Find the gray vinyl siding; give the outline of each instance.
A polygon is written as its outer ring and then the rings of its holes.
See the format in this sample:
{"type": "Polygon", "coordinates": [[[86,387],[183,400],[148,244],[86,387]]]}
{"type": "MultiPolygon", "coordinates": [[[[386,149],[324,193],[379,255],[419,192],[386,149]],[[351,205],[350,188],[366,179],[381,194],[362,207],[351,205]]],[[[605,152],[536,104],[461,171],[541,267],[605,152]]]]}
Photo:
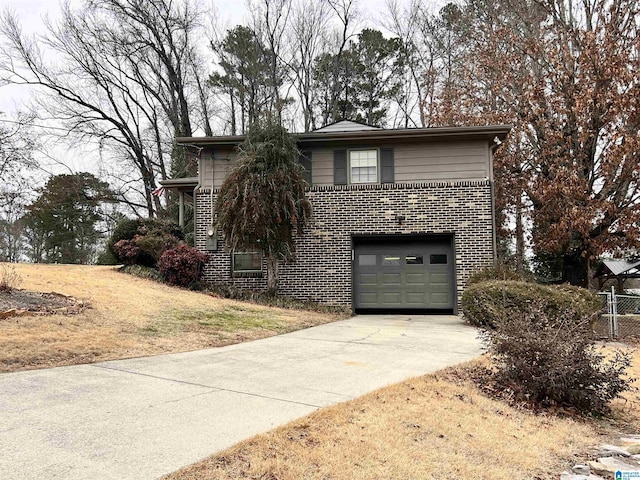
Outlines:
{"type": "MultiPolygon", "coordinates": [[[[442,142],[419,144],[401,144],[391,145],[394,149],[394,171],[395,183],[407,183],[441,181],[476,180],[492,179],[492,169],[489,161],[490,155],[487,141],[453,143],[449,142],[442,142]]],[[[313,185],[333,185],[333,148],[313,149],[313,185]]]]}
{"type": "MultiPolygon", "coordinates": [[[[439,142],[416,144],[370,145],[373,147],[394,147],[394,171],[395,183],[412,183],[440,181],[456,181],[493,179],[488,141],[468,142],[439,142]]],[[[235,164],[237,154],[230,148],[226,150],[218,149],[213,160],[210,152],[203,152],[200,161],[200,184],[202,188],[210,188],[213,182],[214,188],[220,188],[224,180],[235,164]]],[[[336,148],[349,150],[349,146],[318,148],[304,148],[312,152],[312,185],[334,185],[333,155],[336,148]]]]}
{"type": "Polygon", "coordinates": [[[225,178],[235,165],[237,158],[236,153],[229,149],[223,150],[218,148],[213,156],[210,151],[202,152],[201,156],[199,174],[200,188],[209,188],[213,185],[214,188],[220,188],[225,178]],[[215,161],[212,157],[215,156],[215,161]]]}
{"type": "Polygon", "coordinates": [[[491,179],[492,174],[489,159],[488,143],[484,140],[479,142],[441,143],[396,145],[394,149],[395,171],[395,183],[436,181],[475,180],[491,179]]]}
{"type": "Polygon", "coordinates": [[[207,154],[202,154],[199,160],[198,177],[198,182],[200,187],[206,187],[211,185],[213,177],[212,166],[212,160],[211,155],[207,154]]]}

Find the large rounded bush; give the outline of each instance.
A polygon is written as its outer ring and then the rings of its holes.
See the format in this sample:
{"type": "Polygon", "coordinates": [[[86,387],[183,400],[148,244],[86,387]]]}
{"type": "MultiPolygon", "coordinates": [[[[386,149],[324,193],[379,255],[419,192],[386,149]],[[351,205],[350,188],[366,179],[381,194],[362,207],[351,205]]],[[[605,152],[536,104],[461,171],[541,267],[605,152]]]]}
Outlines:
{"type": "Polygon", "coordinates": [[[143,219],[135,219],[125,218],[117,223],[107,243],[107,250],[114,254],[115,254],[114,245],[122,240],[133,240],[134,236],[139,233],[139,230],[143,223],[143,219]]]}
{"type": "Polygon", "coordinates": [[[526,313],[530,311],[533,305],[539,305],[546,314],[553,316],[560,314],[582,317],[595,315],[602,307],[601,300],[594,294],[585,289],[567,285],[552,286],[512,280],[492,280],[469,285],[462,296],[462,310],[465,317],[471,324],[482,327],[499,328],[501,324],[507,321],[517,312],[526,313]]]}
{"type": "Polygon", "coordinates": [[[528,281],[525,277],[514,270],[503,264],[497,264],[479,270],[472,273],[467,281],[467,285],[494,280],[528,281]]]}
{"type": "Polygon", "coordinates": [[[181,244],[174,248],[165,251],[160,258],[158,264],[160,272],[164,279],[170,284],[187,287],[199,280],[204,266],[208,256],[200,252],[196,249],[185,244],[181,244]]]}
{"type": "Polygon", "coordinates": [[[163,220],[155,219],[123,219],[115,228],[107,244],[108,251],[112,252],[120,263],[141,265],[151,267],[156,267],[161,255],[167,250],[174,248],[185,238],[181,229],[177,224],[163,220]]]}
{"type": "Polygon", "coordinates": [[[493,390],[507,392],[509,398],[517,402],[525,402],[544,407],[557,406],[572,407],[584,412],[604,412],[608,407],[608,403],[630,387],[630,381],[624,376],[630,361],[629,353],[619,352],[611,359],[606,359],[597,351],[591,325],[602,305],[597,296],[585,289],[567,285],[551,286],[512,280],[490,280],[470,285],[463,294],[462,306],[465,317],[473,324],[486,328],[485,337],[495,370],[487,375],[493,390]]]}

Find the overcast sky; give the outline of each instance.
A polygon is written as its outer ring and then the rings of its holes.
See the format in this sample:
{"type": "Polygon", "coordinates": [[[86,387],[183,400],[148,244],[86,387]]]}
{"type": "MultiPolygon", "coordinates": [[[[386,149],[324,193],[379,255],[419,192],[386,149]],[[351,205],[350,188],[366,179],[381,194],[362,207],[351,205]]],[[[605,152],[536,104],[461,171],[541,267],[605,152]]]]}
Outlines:
{"type": "MultiPolygon", "coordinates": [[[[24,33],[37,34],[44,30],[43,17],[48,16],[52,21],[58,16],[60,9],[60,0],[0,0],[0,9],[8,8],[17,14],[21,22],[24,33]]],[[[244,0],[203,0],[204,5],[212,5],[223,25],[231,26],[244,23],[247,13],[244,0]]],[[[0,111],[10,115],[17,109],[22,109],[22,105],[29,100],[29,89],[12,86],[2,86],[0,90],[0,111]]],[[[372,25],[381,30],[379,23],[375,21],[385,9],[386,0],[360,0],[359,8],[364,18],[363,25],[372,25]]],[[[80,6],[84,0],[69,0],[72,6],[80,6]]],[[[432,0],[432,4],[445,4],[444,0],[432,0]]],[[[400,5],[410,2],[408,0],[397,0],[400,5]]]]}
{"type": "MultiPolygon", "coordinates": [[[[60,169],[67,171],[90,171],[97,174],[99,169],[105,168],[97,158],[96,147],[88,144],[70,146],[63,143],[59,145],[55,138],[50,136],[45,140],[49,153],[42,153],[37,156],[43,156],[42,165],[47,165],[44,171],[48,174],[61,173],[60,169]]],[[[43,19],[47,17],[54,22],[59,15],[61,0],[0,0],[0,10],[9,9],[17,14],[25,34],[36,35],[44,31],[43,19]]],[[[6,85],[0,87],[0,123],[9,121],[19,111],[26,111],[33,90],[27,87],[6,85]]],[[[244,0],[202,0],[203,4],[215,11],[220,25],[227,28],[246,22],[248,15],[244,0]]],[[[358,5],[362,18],[359,23],[361,27],[369,26],[383,30],[379,20],[386,9],[386,0],[359,0],[358,5]]],[[[72,7],[80,7],[86,0],[69,0],[72,7]]],[[[447,0],[431,0],[430,5],[443,5],[447,0]]],[[[408,4],[410,0],[396,0],[400,6],[408,4]]],[[[55,122],[41,122],[55,127],[55,122]]],[[[39,132],[44,133],[55,131],[46,129],[39,132]]]]}
{"type": "MultiPolygon", "coordinates": [[[[0,9],[8,9],[15,12],[20,20],[24,33],[37,34],[43,31],[44,27],[43,19],[47,16],[53,21],[59,14],[61,1],[57,0],[2,0],[0,4],[0,9]]],[[[18,109],[29,99],[29,89],[15,86],[5,86],[0,89],[0,112],[11,113],[18,109]]],[[[242,0],[216,0],[210,3],[214,6],[223,22],[227,22],[231,25],[242,23],[246,9],[242,0]]],[[[82,0],[69,0],[72,6],[81,6],[82,0]]]]}

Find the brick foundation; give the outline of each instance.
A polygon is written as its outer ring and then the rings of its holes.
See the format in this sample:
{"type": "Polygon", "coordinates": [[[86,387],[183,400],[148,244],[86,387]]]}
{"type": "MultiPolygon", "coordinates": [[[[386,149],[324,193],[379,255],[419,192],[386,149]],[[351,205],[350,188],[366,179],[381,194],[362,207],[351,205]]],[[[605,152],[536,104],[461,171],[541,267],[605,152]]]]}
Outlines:
{"type": "MultiPolygon", "coordinates": [[[[305,234],[298,239],[296,260],[280,266],[280,293],[298,298],[308,299],[326,304],[351,306],[352,278],[352,235],[383,234],[452,234],[454,239],[456,288],[458,307],[468,276],[473,272],[493,262],[493,234],[491,188],[489,181],[408,184],[361,185],[313,187],[307,193],[313,205],[313,219],[305,234]],[[396,219],[397,214],[406,217],[400,226],[396,219]]],[[[210,259],[205,269],[205,281],[212,283],[231,283],[240,288],[263,289],[266,285],[266,271],[263,277],[243,278],[232,278],[230,252],[225,249],[223,236],[219,233],[218,251],[208,251],[210,259]]],[[[197,226],[196,231],[196,247],[206,252],[206,230],[211,221],[211,191],[202,191],[196,195],[197,226]]]]}

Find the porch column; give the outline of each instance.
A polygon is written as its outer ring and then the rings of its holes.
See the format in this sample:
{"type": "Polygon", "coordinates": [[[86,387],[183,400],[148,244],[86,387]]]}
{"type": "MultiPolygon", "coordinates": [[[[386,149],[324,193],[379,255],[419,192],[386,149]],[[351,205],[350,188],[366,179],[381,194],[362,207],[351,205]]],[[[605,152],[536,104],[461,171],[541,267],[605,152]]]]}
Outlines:
{"type": "Polygon", "coordinates": [[[178,222],[180,227],[184,229],[184,192],[180,190],[179,193],[179,217],[178,222]]]}

